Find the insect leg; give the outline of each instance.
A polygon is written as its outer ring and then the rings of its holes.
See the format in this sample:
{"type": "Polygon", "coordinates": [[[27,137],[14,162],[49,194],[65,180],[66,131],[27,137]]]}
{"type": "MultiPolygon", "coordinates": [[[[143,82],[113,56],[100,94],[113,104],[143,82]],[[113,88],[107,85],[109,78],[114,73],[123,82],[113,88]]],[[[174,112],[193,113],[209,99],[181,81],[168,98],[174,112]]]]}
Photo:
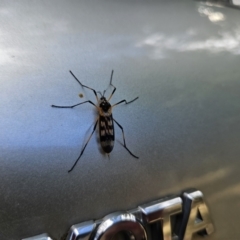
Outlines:
{"type": "MultiPolygon", "coordinates": [[[[114,88],[108,100],[106,101],[110,101],[110,99],[111,99],[113,95],[116,90],[116,88],[112,83],[112,79],[114,70],[112,70],[111,75],[110,81],[110,85],[114,88]]],[[[104,92],[105,94],[106,89],[104,92]]]]}
{"type": "Polygon", "coordinates": [[[69,71],[71,74],[75,79],[81,86],[89,89],[93,91],[96,97],[97,101],[99,101],[96,91],[94,89],[82,84],[77,78],[71,71],[72,70],[69,71]]]}
{"type": "Polygon", "coordinates": [[[114,121],[122,131],[123,136],[124,148],[134,157],[138,159],[139,157],[136,156],[127,148],[125,140],[124,131],[122,126],[114,119],[113,118],[114,121]]]}
{"type": "Polygon", "coordinates": [[[133,102],[139,98],[140,97],[136,97],[136,98],[128,102],[125,100],[125,99],[111,106],[113,107],[124,102],[126,103],[124,104],[128,104],[133,102]]]}
{"type": "Polygon", "coordinates": [[[51,105],[52,107],[59,108],[73,108],[77,106],[88,102],[96,107],[97,107],[94,103],[88,100],[89,101],[87,101],[80,103],[70,106],[61,106],[51,105]]]}
{"type": "Polygon", "coordinates": [[[96,127],[98,123],[99,119],[98,118],[94,126],[93,130],[86,143],[81,152],[79,156],[73,165],[69,171],[68,169],[68,173],[69,173],[73,170],[76,165],[78,161],[81,157],[85,149],[93,134],[96,129],[96,127]]]}

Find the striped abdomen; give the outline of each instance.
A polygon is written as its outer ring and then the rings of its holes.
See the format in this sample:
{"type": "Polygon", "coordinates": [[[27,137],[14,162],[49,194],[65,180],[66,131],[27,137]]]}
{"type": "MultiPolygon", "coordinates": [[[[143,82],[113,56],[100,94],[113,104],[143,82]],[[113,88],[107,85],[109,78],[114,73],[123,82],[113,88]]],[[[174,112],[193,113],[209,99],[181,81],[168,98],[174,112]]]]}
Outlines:
{"type": "Polygon", "coordinates": [[[108,116],[101,116],[100,114],[99,121],[99,128],[100,142],[104,152],[109,153],[111,152],[114,146],[114,141],[115,137],[114,132],[114,128],[112,114],[108,116]]]}

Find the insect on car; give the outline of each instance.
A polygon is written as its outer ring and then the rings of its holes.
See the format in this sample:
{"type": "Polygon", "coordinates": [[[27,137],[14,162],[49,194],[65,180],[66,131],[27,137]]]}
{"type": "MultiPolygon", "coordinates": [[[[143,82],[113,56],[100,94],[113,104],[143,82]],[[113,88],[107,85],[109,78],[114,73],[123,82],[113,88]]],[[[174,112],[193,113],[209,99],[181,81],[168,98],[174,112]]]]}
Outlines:
{"type": "Polygon", "coordinates": [[[104,152],[108,154],[113,150],[115,137],[114,128],[114,121],[122,131],[123,141],[123,146],[134,158],[139,158],[135,155],[127,148],[124,133],[123,127],[113,118],[112,113],[112,109],[116,106],[122,103],[128,104],[133,102],[139,98],[137,97],[132,100],[127,102],[125,99],[118,102],[112,105],[109,102],[116,90],[116,87],[112,84],[113,72],[114,72],[112,69],[110,81],[110,85],[114,89],[107,100],[105,96],[106,90],[103,91],[103,95],[100,91],[96,92],[94,89],[82,84],[76,76],[70,71],[71,74],[80,85],[93,91],[93,92],[96,97],[98,105],[95,105],[92,101],[88,100],[71,106],[62,106],[52,105],[52,107],[59,108],[73,108],[82,104],[87,103],[94,105],[97,109],[99,115],[95,123],[93,130],[88,139],[86,143],[81,151],[79,156],[71,168],[68,172],[71,172],[74,168],[81,157],[96,128],[99,122],[99,129],[100,143],[102,148],[104,152]],[[101,96],[99,100],[98,94],[101,96]]]}

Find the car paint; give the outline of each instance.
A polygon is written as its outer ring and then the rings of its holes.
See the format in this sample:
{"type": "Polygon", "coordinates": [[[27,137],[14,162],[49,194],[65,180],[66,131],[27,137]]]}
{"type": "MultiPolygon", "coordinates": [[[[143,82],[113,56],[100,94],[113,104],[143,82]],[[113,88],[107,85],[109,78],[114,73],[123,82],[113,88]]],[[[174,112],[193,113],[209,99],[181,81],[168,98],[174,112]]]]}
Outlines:
{"type": "MultiPolygon", "coordinates": [[[[154,1],[150,3],[142,1],[24,1],[19,2],[11,1],[1,1],[0,14],[0,63],[1,67],[0,122],[0,147],[1,151],[0,170],[0,240],[21,239],[47,232],[54,239],[63,239],[72,224],[103,217],[111,212],[130,209],[169,194],[175,194],[192,187],[202,190],[209,207],[216,230],[208,239],[237,239],[240,234],[238,223],[239,209],[240,103],[240,69],[240,19],[239,10],[209,3],[186,0],[182,1],[154,1]],[[80,87],[68,72],[70,70],[85,84],[101,92],[108,87],[112,68],[114,72],[113,84],[118,88],[111,101],[112,105],[123,99],[130,100],[138,96],[138,100],[131,104],[116,107],[113,111],[113,116],[124,128],[127,146],[140,158],[135,160],[123,147],[121,131],[116,127],[116,141],[110,159],[101,152],[97,132],[90,141],[81,159],[72,173],[66,173],[78,156],[90,133],[97,115],[93,106],[86,104],[74,109],[52,109],[51,104],[68,105],[87,100],[95,101],[94,93],[80,87]],[[83,94],[84,98],[79,98],[78,94],[83,94]]],[[[202,239],[196,235],[193,239],[202,239]]]]}

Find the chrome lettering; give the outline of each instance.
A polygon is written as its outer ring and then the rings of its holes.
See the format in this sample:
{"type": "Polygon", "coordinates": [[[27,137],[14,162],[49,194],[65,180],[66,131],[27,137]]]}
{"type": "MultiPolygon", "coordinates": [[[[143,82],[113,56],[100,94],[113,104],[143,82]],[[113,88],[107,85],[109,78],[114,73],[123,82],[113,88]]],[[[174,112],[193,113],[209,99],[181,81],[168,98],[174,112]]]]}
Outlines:
{"type": "Polygon", "coordinates": [[[187,240],[191,240],[193,236],[194,233],[201,232],[205,235],[209,235],[214,232],[214,228],[209,212],[208,208],[205,203],[203,199],[203,195],[200,191],[196,191],[192,191],[184,192],[183,196],[183,200],[185,205],[185,210],[183,213],[183,221],[182,219],[179,235],[180,239],[187,240]]]}
{"type": "Polygon", "coordinates": [[[140,206],[140,210],[141,209],[145,219],[146,219],[147,223],[153,223],[159,221],[161,221],[162,227],[162,231],[163,239],[172,239],[171,217],[172,216],[182,212],[182,199],[179,197],[172,197],[174,198],[169,198],[166,200],[162,200],[154,202],[144,205],[140,206]]]}
{"type": "MultiPolygon", "coordinates": [[[[189,190],[184,192],[181,196],[173,196],[165,198],[146,204],[140,206],[134,209],[124,212],[116,212],[108,215],[101,219],[94,221],[89,221],[74,225],[70,229],[66,240],[114,240],[118,233],[124,234],[124,239],[135,240],[147,240],[154,236],[154,239],[165,240],[171,240],[175,239],[182,240],[190,240],[194,239],[194,234],[198,233],[200,234],[209,235],[214,232],[214,228],[207,205],[204,201],[202,192],[195,190],[189,190]],[[158,226],[157,228],[153,228],[154,224],[158,226]]],[[[24,239],[22,240],[53,240],[46,234],[24,239]]]]}
{"type": "Polygon", "coordinates": [[[111,216],[105,218],[102,222],[98,227],[93,239],[94,240],[112,240],[115,234],[122,231],[129,233],[128,238],[129,236],[129,239],[141,240],[145,240],[147,239],[146,232],[143,226],[142,225],[133,214],[129,213],[114,213],[116,214],[111,214],[111,216]]]}

